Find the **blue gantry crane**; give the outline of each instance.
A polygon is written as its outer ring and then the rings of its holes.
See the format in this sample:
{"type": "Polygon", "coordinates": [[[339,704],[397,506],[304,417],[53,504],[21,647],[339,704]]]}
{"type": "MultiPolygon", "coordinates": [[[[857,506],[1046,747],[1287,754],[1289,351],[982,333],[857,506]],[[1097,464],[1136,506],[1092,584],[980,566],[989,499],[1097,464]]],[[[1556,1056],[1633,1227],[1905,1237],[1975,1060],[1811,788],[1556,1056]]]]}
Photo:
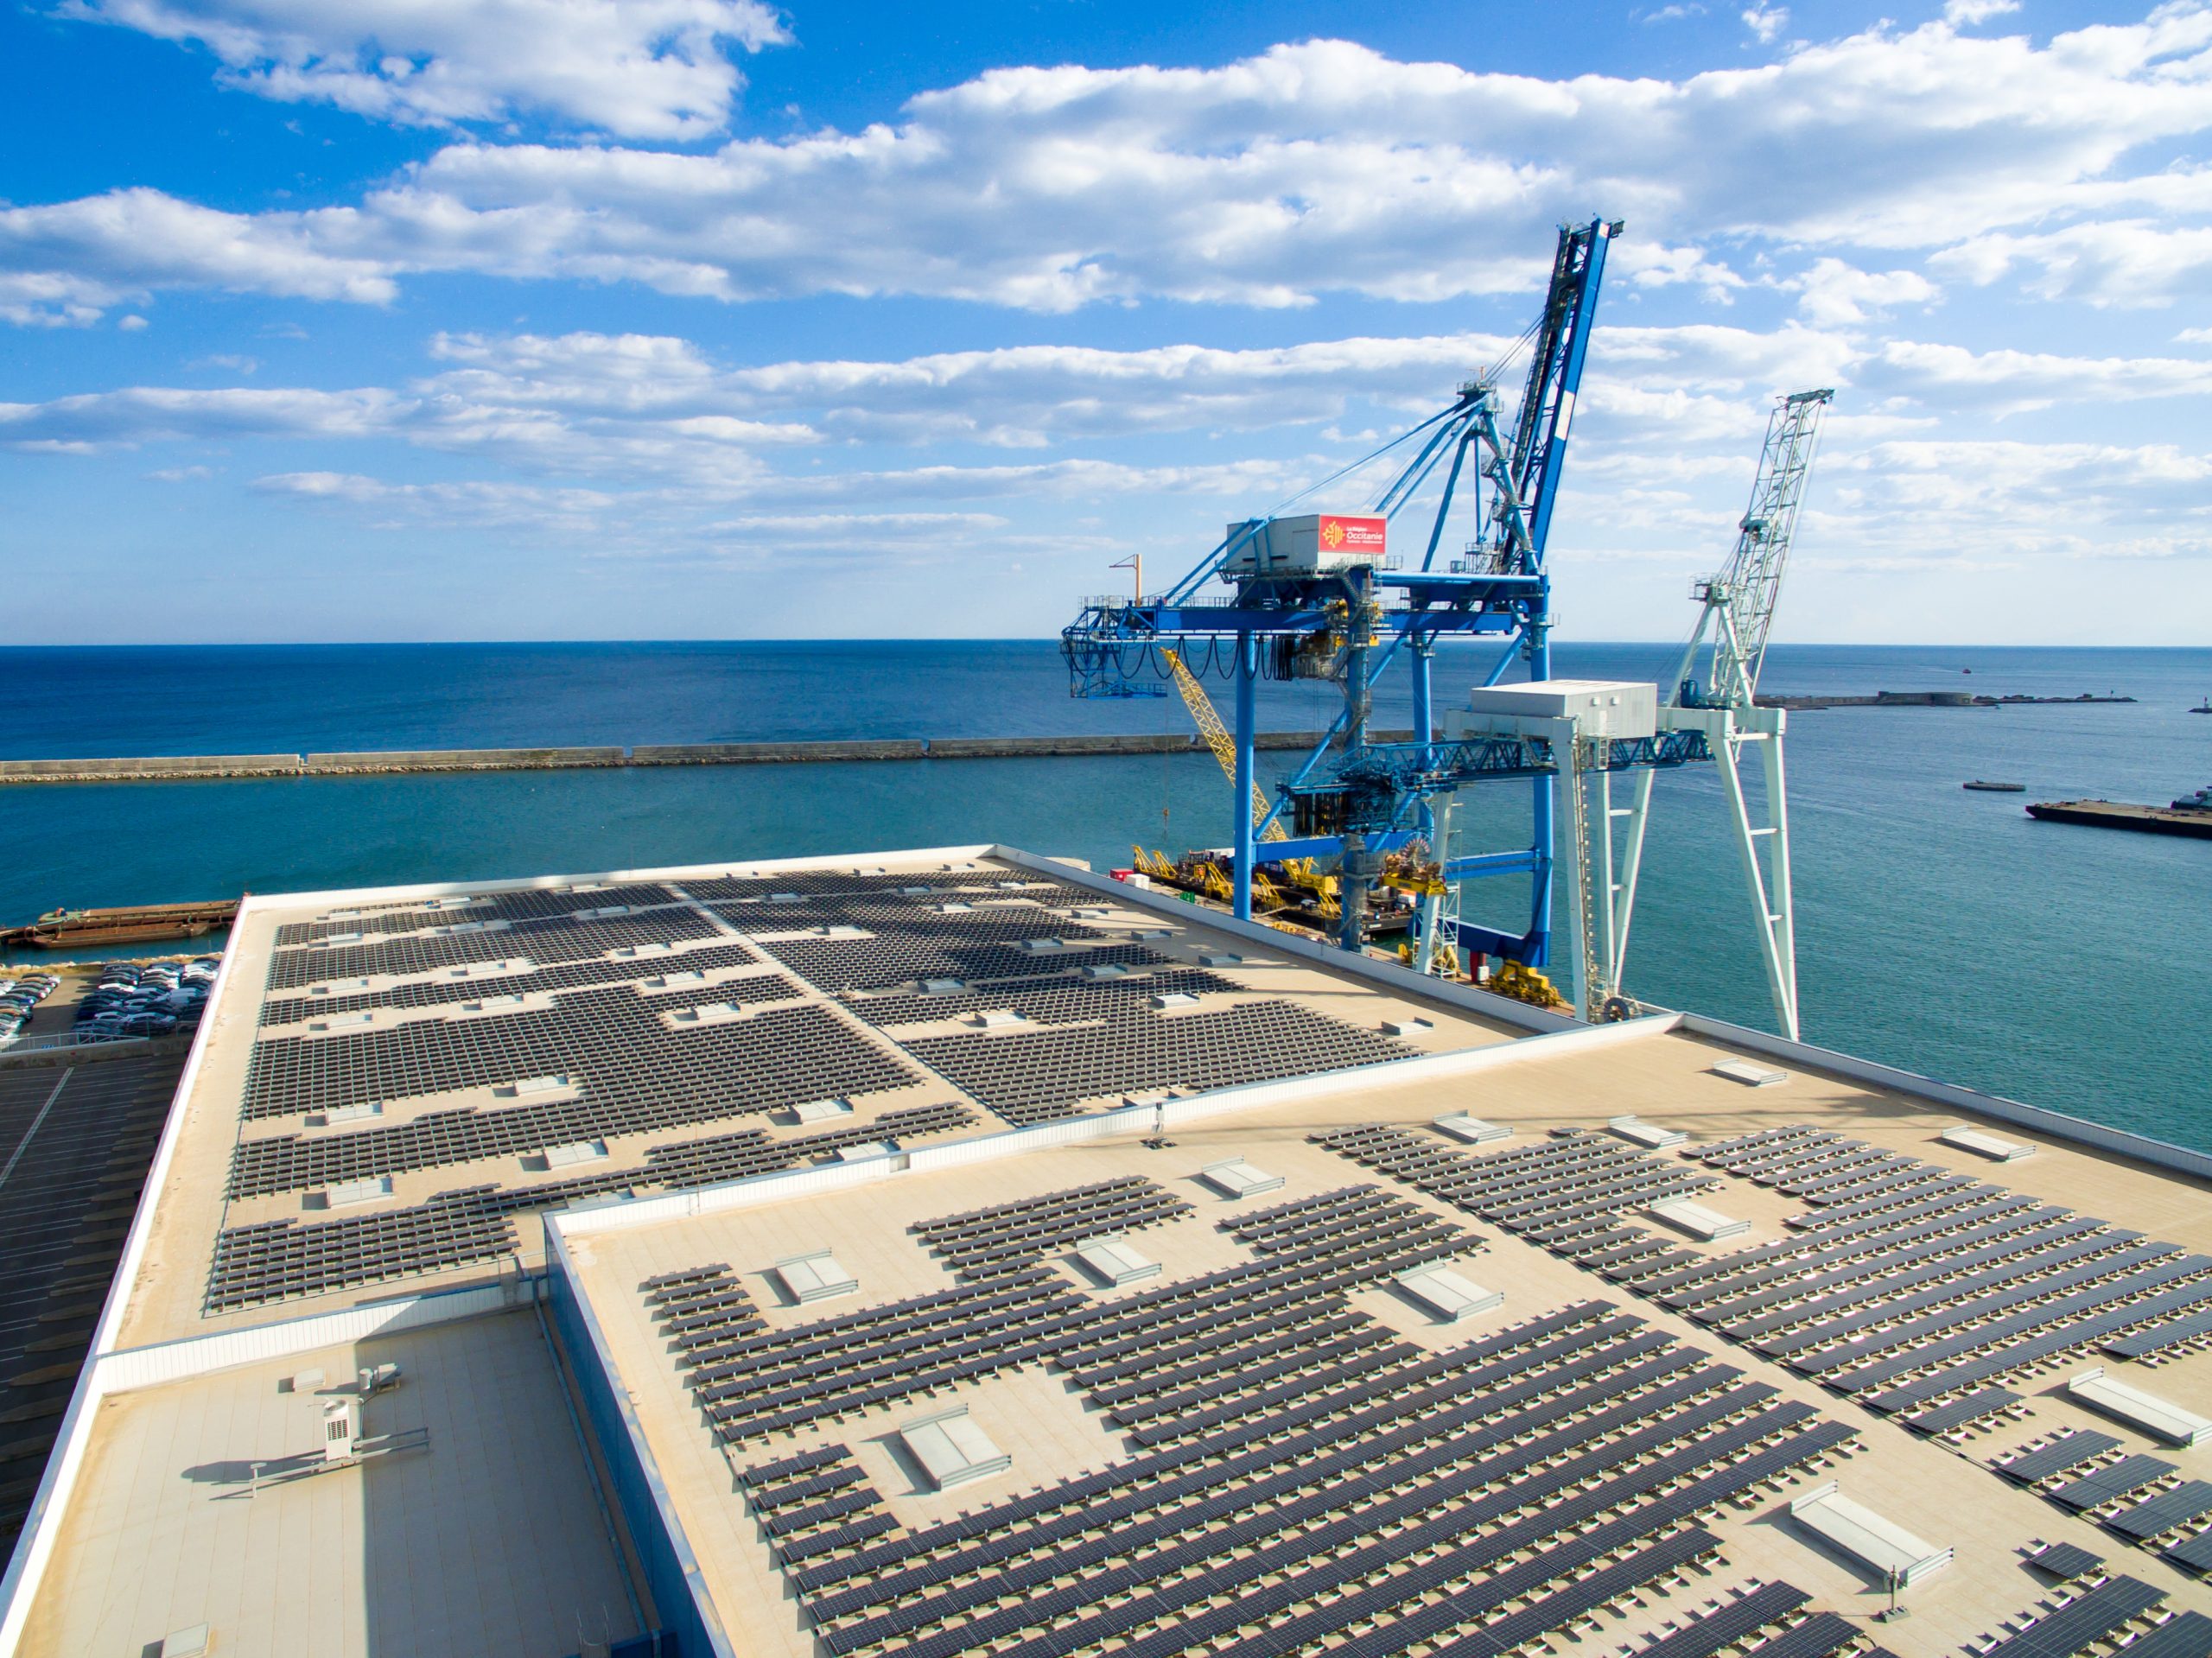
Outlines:
{"type": "MultiPolygon", "coordinates": [[[[1555,777],[1577,759],[1541,738],[1491,735],[1436,740],[1431,667],[1441,638],[1491,638],[1503,645],[1484,683],[1497,685],[1518,661],[1530,680],[1549,680],[1550,582],[1545,557],[1608,247],[1623,226],[1596,219],[1561,228],[1542,311],[1524,336],[1531,361],[1514,422],[1503,431],[1494,372],[1465,382],[1449,405],[1271,514],[1232,524],[1210,554],[1163,593],[1092,600],[1062,635],[1074,696],[1108,696],[1185,666],[1224,667],[1234,687],[1233,912],[1249,919],[1256,845],[1287,814],[1291,836],[1266,845],[1268,861],[1334,860],[1338,878],[1338,942],[1349,950],[1364,943],[1367,897],[1390,851],[1435,835],[1434,802],[1478,781],[1523,778],[1534,787],[1530,845],[1440,860],[1440,882],[1524,874],[1530,883],[1527,927],[1520,933],[1455,921],[1457,946],[1541,967],[1551,947],[1555,777]],[[1242,810],[1254,797],[1255,688],[1261,677],[1331,678],[1341,687],[1344,704],[1324,738],[1263,811],[1242,810]],[[1409,445],[1413,451],[1366,514],[1289,513],[1287,509],[1409,445]],[[1375,687],[1401,658],[1410,674],[1414,731],[1408,742],[1376,742],[1368,729],[1375,687]],[[1441,486],[1415,569],[1387,550],[1387,527],[1438,478],[1441,486]],[[1458,555],[1444,551],[1455,509],[1481,530],[1458,555]],[[1226,599],[1206,591],[1217,581],[1232,590],[1226,599]]],[[[1710,757],[1701,733],[1667,733],[1603,746],[1603,765],[1616,771],[1672,765],[1710,757]]]]}

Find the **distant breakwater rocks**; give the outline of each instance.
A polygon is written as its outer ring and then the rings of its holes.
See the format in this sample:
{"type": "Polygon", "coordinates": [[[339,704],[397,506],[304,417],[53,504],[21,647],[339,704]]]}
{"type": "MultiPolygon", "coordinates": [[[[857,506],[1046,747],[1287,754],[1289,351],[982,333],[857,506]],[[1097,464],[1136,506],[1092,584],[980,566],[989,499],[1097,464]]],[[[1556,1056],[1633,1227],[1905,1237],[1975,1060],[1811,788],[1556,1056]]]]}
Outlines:
{"type": "MultiPolygon", "coordinates": [[[[344,777],[347,776],[840,762],[888,762],[1205,753],[1203,739],[1192,734],[1102,734],[1069,736],[922,739],[359,752],[352,753],[0,760],[0,785],[344,777]]],[[[1255,746],[1266,750],[1309,750],[1324,739],[1321,731],[1259,733],[1255,746]]],[[[1382,740],[1407,740],[1410,731],[1376,733],[1382,740]]]]}

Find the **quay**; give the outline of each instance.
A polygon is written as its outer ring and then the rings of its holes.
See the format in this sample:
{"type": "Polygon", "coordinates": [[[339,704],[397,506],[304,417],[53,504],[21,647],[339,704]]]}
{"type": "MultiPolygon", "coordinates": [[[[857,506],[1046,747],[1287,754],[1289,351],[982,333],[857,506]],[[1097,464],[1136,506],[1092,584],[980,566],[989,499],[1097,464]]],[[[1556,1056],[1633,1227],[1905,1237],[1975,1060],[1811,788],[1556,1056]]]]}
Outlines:
{"type": "MultiPolygon", "coordinates": [[[[0,760],[0,785],[199,780],[670,766],[928,760],[1206,753],[1203,738],[1192,734],[1095,734],[1077,735],[581,746],[0,760]]],[[[1255,746],[1269,750],[1309,750],[1323,739],[1319,731],[1259,733],[1255,746]]],[[[1376,733],[1382,740],[1404,740],[1410,731],[1376,733]]]]}

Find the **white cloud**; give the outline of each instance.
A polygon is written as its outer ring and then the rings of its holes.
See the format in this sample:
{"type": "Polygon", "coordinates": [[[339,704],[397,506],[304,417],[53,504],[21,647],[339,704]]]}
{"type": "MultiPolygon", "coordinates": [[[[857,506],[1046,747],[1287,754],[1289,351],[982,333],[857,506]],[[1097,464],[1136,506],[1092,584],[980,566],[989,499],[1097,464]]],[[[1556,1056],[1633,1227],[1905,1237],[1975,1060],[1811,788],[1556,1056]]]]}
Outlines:
{"type": "Polygon", "coordinates": [[[1979,236],[1934,256],[1934,264],[1984,286],[2021,267],[2029,290],[2048,300],[2080,300],[2098,307],[2154,307],[2212,294],[2212,226],[2181,226],[2145,219],[2082,223],[2049,232],[2024,234],[1995,232],[1979,236]]]}
{"type": "Polygon", "coordinates": [[[2174,358],[2100,359],[2004,350],[1977,353],[1953,345],[1899,341],[1886,342],[1859,374],[1859,384],[1872,391],[1905,392],[1924,404],[1956,411],[1979,409],[1999,415],[2016,414],[2064,403],[2082,406],[2171,397],[2212,395],[2212,362],[2174,358]]]}
{"type": "Polygon", "coordinates": [[[1798,309],[1815,327],[1834,327],[1861,323],[1902,305],[1924,304],[1940,298],[1940,289],[1917,273],[1902,270],[1878,272],[1865,271],[1834,257],[1821,257],[1800,276],[1783,284],[1799,291],[1798,309]]]}
{"type": "Polygon", "coordinates": [[[616,496],[584,489],[550,489],[501,481],[478,481],[397,484],[362,475],[323,471],[268,475],[256,480],[252,487],[260,492],[358,509],[372,527],[388,530],[418,529],[427,523],[442,529],[467,527],[524,530],[574,537],[594,537],[604,532],[607,512],[619,504],[616,496]]]}
{"type": "Polygon", "coordinates": [[[326,102],[365,116],[423,125],[493,121],[527,112],[629,138],[691,140],[721,128],[742,80],[723,47],[755,50],[789,38],[772,9],[753,0],[70,0],[64,13],[207,48],[221,62],[224,84],[285,102],[326,102]]]}
{"type": "Polygon", "coordinates": [[[1630,221],[1622,268],[1639,287],[1688,283],[1724,297],[1741,282],[1738,248],[1788,274],[1801,253],[1949,249],[1971,279],[2067,256],[2057,219],[2212,208],[2212,176],[2130,155],[2212,129],[2212,8],[2182,3],[2132,23],[2032,39],[1966,36],[1947,22],[1792,47],[1778,61],[1667,80],[1587,75],[1559,81],[1391,60],[1353,43],[1308,41],[1211,69],[1005,68],[910,100],[898,124],[729,143],[709,153],[480,141],[452,143],[352,207],[249,216],[215,213],[147,192],[124,194],[143,221],[129,236],[73,232],[48,218],[118,211],[82,203],[0,212],[0,270],[80,286],[54,314],[175,284],[381,302],[409,272],[467,271],[518,279],[639,283],[673,294],[733,301],[805,294],[925,295],[1046,311],[1153,296],[1286,308],[1338,291],[1418,302],[1533,289],[1542,280],[1555,223],[1599,206],[1630,221]]]}
{"type": "Polygon", "coordinates": [[[197,206],[152,189],[131,188],[57,204],[0,208],[0,315],[19,321],[89,321],[108,308],[158,288],[196,287],[382,304],[396,295],[390,264],[331,251],[356,217],[350,208],[302,214],[239,215],[197,206]]]}
{"type": "Polygon", "coordinates": [[[1993,18],[2018,11],[2020,8],[2020,0],[1947,0],[1943,11],[1944,21],[1961,26],[1976,26],[1993,18]]]}
{"type": "Polygon", "coordinates": [[[1742,22],[1761,44],[1772,43],[1788,25],[1789,15],[1788,8],[1777,5],[1756,4],[1740,13],[1742,22]]]}

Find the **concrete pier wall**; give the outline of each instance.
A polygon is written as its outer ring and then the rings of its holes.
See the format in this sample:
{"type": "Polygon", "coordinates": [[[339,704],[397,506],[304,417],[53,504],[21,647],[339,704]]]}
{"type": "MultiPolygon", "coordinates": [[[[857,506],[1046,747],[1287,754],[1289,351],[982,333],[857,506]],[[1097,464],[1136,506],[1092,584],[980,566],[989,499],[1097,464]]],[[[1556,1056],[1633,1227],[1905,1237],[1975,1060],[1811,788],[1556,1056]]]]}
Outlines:
{"type": "MultiPolygon", "coordinates": [[[[957,738],[517,748],[248,755],[0,760],[0,785],[349,776],[376,774],[616,768],[630,766],[709,765],[1088,756],[1205,753],[1203,741],[1194,734],[1094,734],[1057,737],[957,738]]],[[[1255,746],[1266,750],[1308,750],[1320,740],[1319,732],[1259,733],[1255,746]]],[[[1376,732],[1382,740],[1405,740],[1408,732],[1376,732]]]]}

